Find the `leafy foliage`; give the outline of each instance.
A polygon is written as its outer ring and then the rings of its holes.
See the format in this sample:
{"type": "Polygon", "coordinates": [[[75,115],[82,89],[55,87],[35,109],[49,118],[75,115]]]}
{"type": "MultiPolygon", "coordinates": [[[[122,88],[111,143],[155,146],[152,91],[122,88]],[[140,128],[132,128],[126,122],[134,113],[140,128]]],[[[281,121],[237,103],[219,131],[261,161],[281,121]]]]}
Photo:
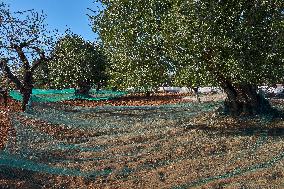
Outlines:
{"type": "Polygon", "coordinates": [[[74,35],[67,35],[58,41],[54,50],[52,53],[52,60],[48,63],[49,67],[49,74],[51,81],[51,87],[60,88],[79,88],[83,85],[92,85],[106,79],[106,76],[104,72],[106,65],[106,61],[99,46],[83,40],[80,36],[74,35]]]}
{"type": "Polygon", "coordinates": [[[35,69],[34,76],[34,87],[38,89],[48,89],[50,86],[50,80],[51,82],[49,71],[49,64],[48,66],[49,61],[45,61],[44,63],[40,64],[36,70],[35,69]]]}
{"type": "MultiPolygon", "coordinates": [[[[145,66],[150,67],[148,73],[158,76],[157,80],[161,81],[163,75],[169,66],[173,67],[176,73],[176,83],[211,83],[216,81],[220,84],[223,80],[227,80],[236,85],[241,83],[258,84],[283,81],[283,51],[284,46],[283,41],[284,31],[283,10],[283,1],[265,1],[261,0],[247,1],[242,0],[222,1],[168,0],[163,1],[155,0],[126,0],[105,1],[101,1],[105,6],[105,11],[93,17],[95,31],[99,32],[104,45],[112,61],[115,61],[113,75],[127,81],[126,76],[138,83],[139,79],[148,75],[142,71],[145,66]],[[121,70],[123,74],[115,73],[121,70]]],[[[134,83],[125,82],[129,85],[134,83]]]]}
{"type": "Polygon", "coordinates": [[[96,24],[94,29],[99,32],[106,54],[110,60],[111,64],[108,72],[111,77],[111,83],[120,88],[133,87],[147,90],[163,83],[167,80],[169,71],[171,70],[171,65],[166,54],[165,55],[159,31],[159,19],[152,10],[153,6],[149,1],[116,1],[114,2],[105,2],[107,6],[106,10],[95,18],[93,16],[93,20],[96,24]]]}

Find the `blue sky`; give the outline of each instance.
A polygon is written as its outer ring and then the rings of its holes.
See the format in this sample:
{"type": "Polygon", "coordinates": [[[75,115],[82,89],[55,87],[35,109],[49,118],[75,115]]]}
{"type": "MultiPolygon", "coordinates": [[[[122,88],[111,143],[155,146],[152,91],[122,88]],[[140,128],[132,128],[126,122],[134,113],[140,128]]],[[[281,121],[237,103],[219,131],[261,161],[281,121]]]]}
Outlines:
{"type": "Polygon", "coordinates": [[[24,10],[33,9],[40,12],[43,10],[45,15],[47,15],[46,22],[50,30],[58,29],[60,33],[64,33],[66,29],[70,28],[73,33],[80,35],[87,40],[94,41],[97,36],[92,30],[90,25],[90,21],[88,19],[87,13],[92,14],[92,12],[86,8],[91,8],[93,11],[96,7],[96,4],[93,3],[94,0],[3,0],[6,4],[10,5],[11,10],[15,11],[19,11],[24,10]]]}

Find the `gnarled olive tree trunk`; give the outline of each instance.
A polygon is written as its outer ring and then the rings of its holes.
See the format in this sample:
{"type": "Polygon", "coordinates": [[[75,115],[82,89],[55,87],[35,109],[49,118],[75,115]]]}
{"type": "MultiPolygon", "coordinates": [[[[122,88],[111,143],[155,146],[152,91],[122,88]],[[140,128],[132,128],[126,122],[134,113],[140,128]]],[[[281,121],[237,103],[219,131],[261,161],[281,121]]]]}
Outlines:
{"type": "Polygon", "coordinates": [[[225,113],[232,115],[238,116],[239,115],[251,115],[264,114],[271,113],[273,109],[269,103],[269,101],[262,96],[263,95],[257,93],[257,87],[253,85],[249,84],[241,84],[233,85],[228,82],[224,85],[222,86],[224,90],[224,91],[227,95],[227,99],[225,101],[224,105],[224,109],[225,113]]]}
{"type": "Polygon", "coordinates": [[[224,103],[224,112],[227,114],[235,116],[244,115],[248,115],[267,114],[276,113],[275,109],[272,108],[269,102],[262,94],[258,94],[257,91],[257,86],[252,84],[243,82],[244,83],[233,83],[231,79],[228,77],[226,77],[217,70],[211,69],[212,73],[214,74],[215,78],[219,83],[221,87],[224,91],[226,93],[227,97],[224,103]]]}

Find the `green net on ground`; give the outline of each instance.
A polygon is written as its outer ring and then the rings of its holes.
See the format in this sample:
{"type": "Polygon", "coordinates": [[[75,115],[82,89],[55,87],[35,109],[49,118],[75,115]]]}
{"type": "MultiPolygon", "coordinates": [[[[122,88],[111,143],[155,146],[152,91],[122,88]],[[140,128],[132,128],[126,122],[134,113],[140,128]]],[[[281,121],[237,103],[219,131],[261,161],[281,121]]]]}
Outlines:
{"type": "MultiPolygon", "coordinates": [[[[88,96],[79,95],[75,95],[75,89],[51,90],[53,89],[46,90],[40,89],[33,89],[32,92],[31,101],[34,102],[55,102],[69,100],[77,99],[88,100],[96,100],[94,101],[101,100],[106,100],[122,96],[126,94],[126,92],[119,91],[101,90],[97,91],[93,89],[91,89],[88,96]]],[[[22,101],[22,96],[20,92],[16,90],[10,92],[10,96],[14,99],[20,101],[22,101]]]]}
{"type": "MultiPolygon", "coordinates": [[[[275,135],[267,129],[256,128],[235,130],[228,128],[213,128],[193,123],[197,116],[207,113],[219,107],[222,102],[212,102],[199,104],[189,103],[154,106],[110,106],[84,107],[47,103],[36,103],[29,112],[12,114],[13,132],[10,133],[9,139],[4,150],[0,152],[0,166],[4,166],[37,172],[43,174],[83,177],[87,179],[102,178],[113,179],[114,183],[123,188],[123,183],[135,183],[137,179],[145,178],[144,183],[149,183],[153,182],[162,184],[164,179],[168,179],[171,187],[178,188],[190,188],[220,179],[229,178],[239,175],[245,174],[272,167],[276,164],[283,161],[283,153],[284,139],[282,135],[275,135]],[[173,178],[185,178],[181,182],[173,178]]],[[[214,118],[206,120],[210,123],[214,118]]],[[[102,186],[98,184],[98,188],[102,186]]]]}
{"type": "MultiPolygon", "coordinates": [[[[53,174],[85,177],[106,174],[107,170],[96,170],[96,167],[89,167],[88,171],[82,171],[87,168],[83,164],[90,162],[95,162],[103,160],[109,161],[115,159],[116,155],[108,154],[106,151],[116,147],[114,140],[121,137],[134,138],[144,133],[157,135],[159,140],[163,138],[163,133],[173,127],[178,127],[178,125],[172,126],[169,123],[180,121],[186,117],[191,117],[200,112],[209,111],[215,108],[216,104],[204,104],[198,107],[196,105],[188,103],[175,105],[147,106],[109,106],[92,108],[63,105],[59,106],[51,106],[40,103],[32,107],[34,108],[27,113],[21,113],[14,115],[12,122],[17,136],[11,135],[5,149],[0,155],[0,165],[7,165],[12,167],[53,174]],[[61,133],[60,136],[54,136],[54,134],[43,131],[40,129],[51,129],[71,132],[71,136],[63,135],[67,133],[61,133]],[[38,127],[33,126],[24,120],[35,120],[40,121],[38,127]],[[155,133],[149,129],[148,124],[152,124],[157,130],[155,133]],[[91,156],[83,157],[81,153],[90,153],[91,156]],[[70,161],[74,165],[71,167],[66,167],[70,161]],[[48,127],[41,123],[48,123],[48,127]],[[165,126],[164,130],[158,130],[165,126]],[[99,155],[93,155],[96,153],[102,153],[99,155]],[[108,145],[108,141],[112,141],[108,145]]],[[[123,154],[129,157],[139,152],[134,152],[131,154],[123,154]]],[[[125,143],[133,143],[125,138],[125,143]]],[[[142,141],[142,143],[147,143],[147,141],[142,141]]]]}

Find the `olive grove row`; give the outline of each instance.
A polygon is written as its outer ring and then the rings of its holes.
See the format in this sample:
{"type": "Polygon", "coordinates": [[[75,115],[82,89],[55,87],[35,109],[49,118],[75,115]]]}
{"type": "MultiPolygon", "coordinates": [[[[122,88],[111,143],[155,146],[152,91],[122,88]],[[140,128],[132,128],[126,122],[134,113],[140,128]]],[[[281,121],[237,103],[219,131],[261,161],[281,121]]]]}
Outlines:
{"type": "Polygon", "coordinates": [[[61,88],[75,87],[80,89],[82,93],[86,93],[89,88],[104,80],[107,85],[121,89],[132,87],[147,91],[167,83],[179,86],[185,86],[189,87],[207,85],[221,86],[228,98],[225,102],[225,110],[232,114],[237,115],[243,113],[254,114],[270,112],[270,104],[257,93],[257,85],[283,83],[284,79],[284,2],[277,0],[254,0],[250,1],[242,0],[223,1],[193,0],[102,0],[98,2],[103,5],[101,10],[89,16],[92,23],[94,32],[98,34],[100,40],[95,43],[84,41],[80,36],[69,34],[59,38],[45,30],[44,16],[32,11],[11,13],[5,3],[0,6],[1,23],[0,27],[1,43],[1,64],[3,72],[15,85],[21,92],[24,98],[23,109],[28,101],[33,87],[61,88]]]}

